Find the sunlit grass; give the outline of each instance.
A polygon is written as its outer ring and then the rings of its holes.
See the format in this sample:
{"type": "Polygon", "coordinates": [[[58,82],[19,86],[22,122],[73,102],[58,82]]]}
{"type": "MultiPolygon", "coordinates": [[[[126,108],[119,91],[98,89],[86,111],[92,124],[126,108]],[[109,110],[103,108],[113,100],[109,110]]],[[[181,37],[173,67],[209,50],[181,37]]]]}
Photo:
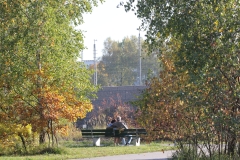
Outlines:
{"type": "Polygon", "coordinates": [[[170,150],[176,149],[171,145],[168,145],[168,143],[162,143],[162,142],[147,144],[142,142],[141,146],[132,146],[134,145],[126,146],[117,146],[115,147],[111,141],[101,143],[106,146],[102,146],[98,147],[91,146],[91,142],[87,143],[87,141],[83,142],[66,142],[61,144],[63,145],[59,148],[62,150],[61,154],[48,154],[29,156],[12,156],[14,157],[6,156],[0,157],[0,160],[60,160],[71,159],[84,158],[99,157],[115,155],[132,154],[143,153],[170,150]]]}

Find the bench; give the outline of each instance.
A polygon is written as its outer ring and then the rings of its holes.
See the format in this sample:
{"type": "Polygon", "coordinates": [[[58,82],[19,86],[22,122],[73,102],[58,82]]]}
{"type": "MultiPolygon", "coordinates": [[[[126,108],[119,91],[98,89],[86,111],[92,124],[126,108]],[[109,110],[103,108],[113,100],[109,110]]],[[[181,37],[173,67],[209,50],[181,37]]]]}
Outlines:
{"type": "Polygon", "coordinates": [[[133,142],[136,146],[140,146],[140,135],[148,134],[147,133],[145,129],[120,129],[122,130],[114,129],[89,129],[87,130],[81,130],[82,136],[84,138],[93,138],[93,145],[96,146],[100,146],[100,137],[127,137],[132,136],[130,137],[135,137],[135,140],[134,138],[133,142]]]}

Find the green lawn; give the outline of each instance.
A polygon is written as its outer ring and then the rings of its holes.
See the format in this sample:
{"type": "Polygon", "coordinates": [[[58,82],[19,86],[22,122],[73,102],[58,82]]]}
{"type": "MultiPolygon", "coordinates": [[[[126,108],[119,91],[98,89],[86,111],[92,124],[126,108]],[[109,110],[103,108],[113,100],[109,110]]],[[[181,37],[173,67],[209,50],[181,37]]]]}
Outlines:
{"type": "Polygon", "coordinates": [[[84,141],[80,142],[62,142],[61,145],[60,150],[63,152],[60,154],[48,154],[29,156],[4,156],[0,157],[0,160],[59,160],[72,159],[83,158],[98,157],[114,155],[132,154],[152,152],[166,150],[172,150],[176,148],[173,148],[172,144],[170,145],[167,143],[160,142],[156,142],[149,144],[142,143],[141,146],[117,146],[115,147],[110,141],[106,142],[102,142],[100,143],[104,146],[98,147],[91,146],[91,142],[89,141],[84,141]]]}

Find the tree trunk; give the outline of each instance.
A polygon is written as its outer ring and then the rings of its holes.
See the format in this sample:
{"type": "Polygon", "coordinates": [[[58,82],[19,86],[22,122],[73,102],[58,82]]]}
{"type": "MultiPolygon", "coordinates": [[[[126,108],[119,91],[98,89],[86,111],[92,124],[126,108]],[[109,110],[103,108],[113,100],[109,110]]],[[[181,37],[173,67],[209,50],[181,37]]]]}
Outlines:
{"type": "Polygon", "coordinates": [[[45,143],[45,133],[43,129],[42,129],[39,136],[39,144],[41,144],[45,143]]]}
{"type": "Polygon", "coordinates": [[[230,155],[234,155],[235,148],[236,144],[236,134],[232,131],[228,131],[230,132],[230,136],[232,137],[229,137],[228,144],[228,154],[230,155]]]}
{"type": "Polygon", "coordinates": [[[52,120],[50,120],[50,125],[51,129],[50,127],[51,131],[51,135],[52,143],[52,147],[54,147],[54,138],[53,125],[52,120]]]}
{"type": "Polygon", "coordinates": [[[26,143],[24,137],[20,134],[17,135],[21,138],[21,139],[25,152],[27,152],[26,143]]]}

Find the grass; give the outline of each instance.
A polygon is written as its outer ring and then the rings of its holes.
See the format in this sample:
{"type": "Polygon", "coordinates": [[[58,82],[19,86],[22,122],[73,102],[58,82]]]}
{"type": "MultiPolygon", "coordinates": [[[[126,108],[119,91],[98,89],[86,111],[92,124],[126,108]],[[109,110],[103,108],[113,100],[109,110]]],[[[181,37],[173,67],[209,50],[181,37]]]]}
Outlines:
{"type": "Polygon", "coordinates": [[[172,146],[165,142],[155,142],[150,144],[142,143],[141,142],[141,146],[114,146],[112,141],[107,140],[105,141],[100,141],[103,146],[97,147],[91,146],[92,142],[91,141],[87,141],[75,142],[74,141],[68,142],[62,142],[60,145],[62,146],[58,148],[61,150],[61,154],[49,154],[47,153],[39,155],[23,156],[4,156],[0,157],[0,160],[55,160],[76,159],[96,157],[99,157],[115,155],[133,154],[142,153],[170,150],[176,149],[172,146]]]}

